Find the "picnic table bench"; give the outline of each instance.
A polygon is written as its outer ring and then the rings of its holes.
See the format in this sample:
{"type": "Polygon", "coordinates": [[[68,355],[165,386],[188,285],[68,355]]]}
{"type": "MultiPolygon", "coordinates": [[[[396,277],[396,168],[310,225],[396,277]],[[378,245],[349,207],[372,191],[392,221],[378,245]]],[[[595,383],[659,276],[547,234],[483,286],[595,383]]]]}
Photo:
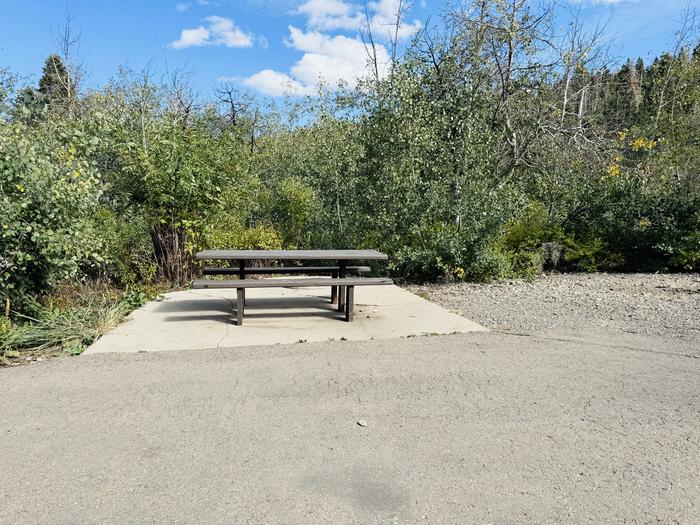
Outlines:
{"type": "Polygon", "coordinates": [[[236,321],[238,325],[242,325],[245,308],[245,290],[249,288],[302,287],[331,286],[331,302],[338,304],[338,311],[344,313],[344,319],[349,322],[353,320],[354,298],[354,286],[372,286],[394,284],[389,278],[348,277],[352,275],[370,272],[370,267],[350,265],[351,261],[387,260],[386,254],[373,250],[208,250],[197,253],[196,258],[200,260],[228,262],[230,266],[226,268],[206,267],[203,275],[216,276],[237,276],[239,279],[227,279],[221,280],[199,279],[192,282],[193,289],[237,289],[236,321]],[[272,266],[256,267],[252,264],[256,261],[275,261],[322,261],[335,263],[327,266],[272,266]],[[324,277],[297,279],[249,279],[245,276],[262,274],[312,274],[329,275],[324,277]]]}

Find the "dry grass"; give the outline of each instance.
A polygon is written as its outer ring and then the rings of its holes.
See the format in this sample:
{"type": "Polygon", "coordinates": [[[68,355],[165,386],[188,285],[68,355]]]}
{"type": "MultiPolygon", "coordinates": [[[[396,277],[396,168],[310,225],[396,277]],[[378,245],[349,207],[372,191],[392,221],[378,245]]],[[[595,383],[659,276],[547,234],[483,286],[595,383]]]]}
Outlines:
{"type": "Polygon", "coordinates": [[[77,355],[101,336],[117,326],[131,311],[144,303],[150,297],[144,292],[125,292],[114,289],[103,283],[84,284],[60,287],[56,292],[40,303],[36,303],[31,306],[32,316],[14,312],[12,324],[5,322],[0,328],[0,366],[11,366],[62,355],[77,355]]]}

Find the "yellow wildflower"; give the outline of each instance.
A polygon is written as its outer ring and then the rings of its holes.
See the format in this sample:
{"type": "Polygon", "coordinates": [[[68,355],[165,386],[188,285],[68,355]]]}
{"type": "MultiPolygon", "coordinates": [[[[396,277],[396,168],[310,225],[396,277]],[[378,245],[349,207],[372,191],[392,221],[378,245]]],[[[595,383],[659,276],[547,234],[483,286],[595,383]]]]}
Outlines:
{"type": "Polygon", "coordinates": [[[609,166],[607,170],[609,175],[615,177],[620,175],[621,171],[620,165],[618,164],[613,164],[609,166]]]}
{"type": "Polygon", "coordinates": [[[656,141],[642,137],[640,137],[633,140],[630,144],[631,149],[636,152],[644,150],[649,151],[656,146],[656,141]]]}

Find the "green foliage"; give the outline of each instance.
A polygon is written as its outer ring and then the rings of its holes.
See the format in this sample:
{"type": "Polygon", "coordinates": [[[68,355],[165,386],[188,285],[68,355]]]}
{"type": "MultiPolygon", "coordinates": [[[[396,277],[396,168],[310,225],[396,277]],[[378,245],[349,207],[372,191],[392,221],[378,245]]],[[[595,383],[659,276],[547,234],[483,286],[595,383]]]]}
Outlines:
{"type": "Polygon", "coordinates": [[[321,210],[316,194],[312,188],[299,177],[291,176],[283,179],[276,185],[270,195],[269,210],[269,215],[272,223],[278,226],[285,245],[290,248],[301,248],[309,246],[313,228],[321,210]]]}
{"type": "Polygon", "coordinates": [[[206,239],[206,245],[211,248],[220,248],[224,246],[229,249],[267,249],[271,250],[283,248],[283,242],[281,234],[271,226],[262,225],[262,224],[249,228],[243,226],[238,222],[226,220],[225,215],[221,221],[209,229],[205,235],[206,239]]]}
{"type": "Polygon", "coordinates": [[[681,235],[677,240],[676,245],[663,243],[656,246],[669,255],[672,267],[688,271],[700,272],[700,227],[694,231],[681,235]]]}
{"type": "Polygon", "coordinates": [[[271,250],[280,249],[283,247],[281,235],[273,228],[269,226],[259,225],[252,228],[244,229],[240,230],[237,238],[232,246],[239,249],[250,249],[271,250]]]}
{"type": "Polygon", "coordinates": [[[5,338],[12,328],[12,322],[9,317],[2,315],[0,317],[0,339],[5,338]]]}
{"type": "Polygon", "coordinates": [[[561,241],[563,237],[563,232],[560,225],[552,222],[546,210],[542,204],[534,202],[518,219],[507,224],[499,239],[499,243],[505,250],[514,252],[533,251],[540,249],[543,243],[561,241]]]}
{"type": "Polygon", "coordinates": [[[45,117],[48,110],[48,106],[46,98],[35,89],[29,87],[22,90],[16,100],[15,111],[18,120],[30,124],[36,123],[45,117]]]}
{"type": "Polygon", "coordinates": [[[608,248],[604,242],[600,237],[595,237],[585,240],[577,240],[571,237],[567,237],[565,244],[565,259],[569,266],[575,269],[590,272],[595,272],[606,266],[608,254],[608,248]]]}
{"type": "Polygon", "coordinates": [[[100,194],[100,174],[78,152],[90,148],[93,140],[67,127],[57,127],[46,130],[35,130],[20,124],[0,124],[0,294],[15,301],[26,295],[47,292],[55,283],[79,276],[81,268],[93,266],[101,262],[101,241],[91,219],[100,194]]]}
{"type": "Polygon", "coordinates": [[[117,284],[128,287],[143,284],[151,285],[156,281],[158,269],[153,252],[152,242],[148,233],[150,226],[147,219],[131,211],[126,211],[121,215],[106,207],[101,207],[95,217],[97,227],[102,234],[102,248],[104,260],[101,270],[103,274],[117,284]]]}
{"type": "MultiPolygon", "coordinates": [[[[190,279],[196,267],[192,255],[203,246],[203,236],[209,220],[227,205],[226,198],[239,190],[245,195],[247,182],[245,145],[237,129],[218,130],[216,118],[207,113],[189,114],[186,109],[161,104],[158,97],[166,95],[159,88],[127,81],[110,87],[103,93],[95,95],[89,104],[94,107],[84,124],[96,133],[109,132],[93,158],[110,185],[106,196],[113,208],[121,214],[141,219],[146,224],[158,277],[179,284],[184,284],[190,279]]],[[[136,274],[143,273],[143,267],[136,274]]]]}
{"type": "Polygon", "coordinates": [[[544,266],[544,252],[541,248],[530,251],[507,252],[508,266],[508,273],[503,277],[518,278],[523,278],[529,280],[533,280],[542,274],[544,266]]]}

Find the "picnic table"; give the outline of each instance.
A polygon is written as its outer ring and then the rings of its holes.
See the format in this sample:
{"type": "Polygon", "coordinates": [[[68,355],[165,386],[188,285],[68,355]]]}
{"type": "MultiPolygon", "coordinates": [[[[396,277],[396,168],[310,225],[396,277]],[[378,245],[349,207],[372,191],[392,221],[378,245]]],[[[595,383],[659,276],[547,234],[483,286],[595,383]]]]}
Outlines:
{"type": "Polygon", "coordinates": [[[291,287],[331,285],[331,301],[338,304],[338,311],[345,311],[347,321],[352,320],[352,305],[355,286],[391,284],[391,279],[375,278],[350,278],[349,274],[368,273],[370,269],[364,266],[350,266],[353,261],[373,261],[388,260],[387,255],[375,250],[350,250],[206,250],[196,254],[197,260],[210,261],[225,261],[229,263],[229,268],[205,268],[204,275],[230,275],[237,276],[238,280],[213,281],[209,280],[198,280],[193,283],[193,288],[236,288],[238,292],[237,318],[238,324],[242,324],[246,288],[277,287],[291,287]],[[295,273],[328,275],[330,279],[308,279],[251,281],[247,276],[258,274],[293,274],[295,273]],[[301,262],[303,266],[254,266],[256,261],[270,261],[301,262]],[[322,262],[327,264],[316,266],[303,265],[310,262],[322,262]]]}
{"type": "Polygon", "coordinates": [[[205,250],[196,254],[197,260],[210,260],[237,261],[243,266],[250,261],[268,261],[272,260],[287,261],[336,261],[339,265],[352,261],[388,260],[387,255],[375,250],[364,250],[348,249],[346,250],[205,250]]]}

